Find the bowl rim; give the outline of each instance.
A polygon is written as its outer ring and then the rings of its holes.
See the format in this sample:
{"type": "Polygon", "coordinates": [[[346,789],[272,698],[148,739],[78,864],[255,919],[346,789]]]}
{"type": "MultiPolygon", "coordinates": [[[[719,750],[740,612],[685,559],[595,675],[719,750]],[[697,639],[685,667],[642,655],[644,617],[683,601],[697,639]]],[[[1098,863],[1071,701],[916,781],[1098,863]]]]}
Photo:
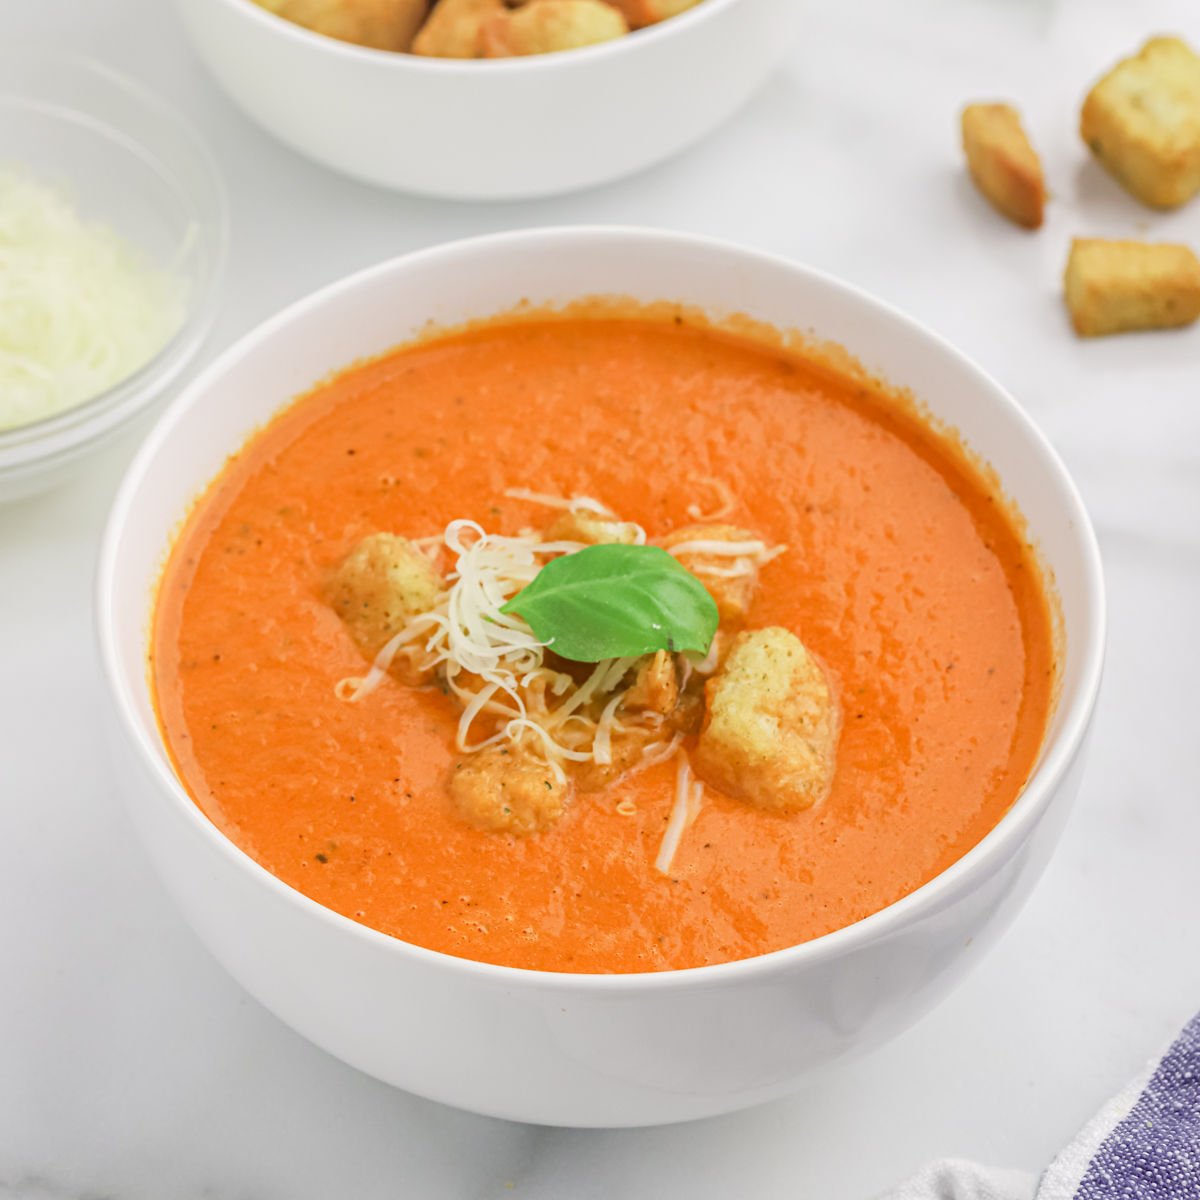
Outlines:
{"type": "Polygon", "coordinates": [[[477,74],[521,71],[551,73],[578,64],[629,53],[651,45],[713,19],[717,13],[742,4],[745,0],[703,0],[684,12],[608,41],[558,52],[490,59],[463,59],[418,55],[405,51],[384,50],[344,41],[309,29],[263,8],[253,0],[207,0],[211,3],[222,3],[263,27],[270,34],[284,37],[300,47],[377,66],[391,62],[399,70],[410,70],[432,74],[477,74]]]}
{"type": "Polygon", "coordinates": [[[172,803],[194,830],[228,860],[284,901],[338,932],[391,955],[510,987],[618,994],[685,987],[724,987],[776,971],[800,968],[844,956],[936,911],[940,901],[964,886],[970,878],[1007,859],[1009,849],[1021,845],[1043,815],[1082,748],[1098,694],[1105,649],[1106,601],[1100,552],[1092,524],[1074,482],[1053,446],[1013,396],[973,361],[932,330],[890,304],[830,274],[773,253],[706,236],[638,227],[589,225],[517,230],[454,241],[401,255],[343,277],[294,302],[253,329],[218,356],[171,402],[139,449],[122,480],[104,530],[95,579],[95,618],[104,674],[117,711],[117,723],[155,783],[160,802],[172,803]],[[137,718],[130,681],[119,664],[112,605],[125,521],[135,505],[146,470],[181,418],[226,374],[265,341],[303,315],[335,305],[379,277],[442,261],[447,266],[494,248],[536,249],[554,245],[564,253],[579,243],[613,243],[614,252],[635,252],[637,245],[666,244],[698,254],[738,258],[749,268],[783,269],[880,313],[937,354],[950,358],[974,376],[991,401],[1005,408],[1035,447],[1068,507],[1082,562],[1087,630],[1064,630],[1081,657],[1077,685],[1060,695],[1060,728],[1047,736],[1034,770],[1009,810],[967,853],[917,889],[856,922],[798,945],[723,963],[653,972],[575,973],[508,966],[469,959],[415,945],[362,924],[316,902],[270,873],[217,828],[195,803],[173,771],[158,728],[150,736],[137,718]]]}
{"type": "Polygon", "coordinates": [[[200,170],[210,187],[208,212],[155,151],[125,129],[76,106],[55,101],[53,106],[10,85],[8,74],[0,70],[0,105],[34,106],[51,113],[55,119],[76,124],[117,145],[132,150],[183,199],[193,228],[212,228],[208,268],[195,291],[187,296],[183,320],[165,344],[134,372],[89,399],[44,417],[0,430],[0,470],[23,467],[67,451],[134,417],[155,399],[188,366],[209,335],[217,314],[230,237],[230,209],[227,187],[217,159],[197,127],[177,109],[139,81],[81,52],[32,46],[8,46],[0,50],[0,64],[17,60],[26,65],[33,61],[72,71],[114,89],[170,127],[172,138],[200,170]]]}

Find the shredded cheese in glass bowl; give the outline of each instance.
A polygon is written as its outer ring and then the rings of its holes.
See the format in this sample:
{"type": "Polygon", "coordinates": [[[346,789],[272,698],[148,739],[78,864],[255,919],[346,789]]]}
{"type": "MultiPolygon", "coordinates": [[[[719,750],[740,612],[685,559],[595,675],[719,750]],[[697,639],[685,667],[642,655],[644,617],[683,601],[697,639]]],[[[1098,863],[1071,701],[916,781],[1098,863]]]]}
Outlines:
{"type": "Polygon", "coordinates": [[[65,54],[0,51],[0,503],[50,487],[149,409],[192,360],[212,326],[226,250],[228,221],[223,185],[206,147],[185,121],[143,88],[91,60],[65,54]]]}
{"type": "Polygon", "coordinates": [[[181,326],[186,301],[182,280],[150,263],[108,226],[83,220],[66,195],[24,173],[0,168],[0,430],[20,427],[76,407],[126,380],[155,356],[181,326]]]}

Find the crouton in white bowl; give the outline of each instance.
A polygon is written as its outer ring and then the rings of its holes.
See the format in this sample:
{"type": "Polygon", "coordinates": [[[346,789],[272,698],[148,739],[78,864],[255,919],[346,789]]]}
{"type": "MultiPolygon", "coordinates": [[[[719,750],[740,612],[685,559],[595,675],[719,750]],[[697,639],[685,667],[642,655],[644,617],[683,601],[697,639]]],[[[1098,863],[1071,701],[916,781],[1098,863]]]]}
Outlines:
{"type": "MultiPolygon", "coordinates": [[[[552,53],[516,52],[503,58],[455,58],[371,48],[321,34],[269,11],[252,0],[178,0],[194,46],[222,87],[263,128],[302,154],[354,178],[393,189],[462,200],[514,199],[563,193],[606,182],[650,166],[695,142],[731,115],[776,68],[791,47],[803,8],[793,0],[704,0],[661,21],[600,43],[552,53]]],[[[496,39],[511,41],[528,30],[493,30],[496,39]]],[[[622,19],[623,9],[612,13],[614,21],[638,25],[637,11],[622,19]]]]}

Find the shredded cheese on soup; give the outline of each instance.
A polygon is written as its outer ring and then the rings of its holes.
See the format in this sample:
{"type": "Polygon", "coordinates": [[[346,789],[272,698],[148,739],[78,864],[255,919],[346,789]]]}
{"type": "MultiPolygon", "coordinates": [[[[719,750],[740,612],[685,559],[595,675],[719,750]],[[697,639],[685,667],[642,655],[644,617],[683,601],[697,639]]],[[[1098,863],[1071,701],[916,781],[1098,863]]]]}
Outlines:
{"type": "Polygon", "coordinates": [[[656,870],[663,874],[669,874],[684,834],[695,820],[702,806],[704,793],[703,783],[693,777],[689,760],[685,754],[679,754],[678,761],[674,803],[655,863],[656,870]]]}
{"type": "MultiPolygon", "coordinates": [[[[405,655],[424,670],[437,670],[463,706],[456,733],[456,748],[468,754],[502,742],[531,743],[561,779],[565,762],[611,765],[613,737],[629,728],[619,713],[631,685],[637,658],[608,659],[594,665],[583,682],[546,664],[547,643],[538,640],[521,617],[501,611],[506,603],[531,582],[549,558],[583,549],[582,542],[545,541],[533,533],[508,537],[487,532],[475,522],[459,519],[448,524],[440,543],[455,557],[448,587],[434,608],[413,618],[381,648],[365,678],[340,681],[338,695],[355,702],[378,687],[399,655],[405,655]],[[607,696],[598,719],[586,715],[586,706],[607,696]],[[485,716],[492,731],[477,737],[473,729],[485,716]]],[[[662,760],[663,745],[657,742],[643,751],[643,765],[662,760]]],[[[672,754],[678,742],[668,742],[672,754]]]]}
{"type": "MultiPolygon", "coordinates": [[[[677,762],[674,800],[653,866],[669,876],[682,840],[704,804],[704,785],[692,773],[680,725],[673,728],[655,704],[675,705],[689,682],[711,675],[720,661],[719,633],[705,654],[679,653],[667,659],[673,682],[663,683],[664,660],[653,655],[610,659],[591,664],[569,663],[553,654],[553,644],[539,639],[524,618],[504,611],[505,605],[531,583],[550,560],[586,549],[583,541],[561,540],[528,529],[510,537],[489,532],[474,521],[453,520],[439,537],[415,537],[410,544],[436,563],[447,553],[454,564],[433,607],[414,616],[380,649],[365,677],[343,679],[336,688],[339,698],[355,702],[371,694],[400,658],[420,678],[437,678],[461,705],[455,740],[459,753],[472,754],[505,744],[543,761],[559,784],[568,781],[568,767],[590,767],[612,778],[670,760],[677,762]],[[660,699],[651,701],[651,679],[660,699]]],[[[752,536],[731,542],[698,533],[668,549],[700,578],[735,579],[753,574],[784,551],[752,536]]],[[[591,521],[601,521],[639,545],[647,542],[643,527],[620,519],[606,504],[587,496],[566,497],[512,487],[505,496],[580,516],[580,522],[550,525],[587,537],[591,521]]],[[[733,508],[733,498],[724,485],[713,486],[722,512],[733,508]]],[[[617,805],[622,815],[637,816],[636,807],[617,805]]]]}

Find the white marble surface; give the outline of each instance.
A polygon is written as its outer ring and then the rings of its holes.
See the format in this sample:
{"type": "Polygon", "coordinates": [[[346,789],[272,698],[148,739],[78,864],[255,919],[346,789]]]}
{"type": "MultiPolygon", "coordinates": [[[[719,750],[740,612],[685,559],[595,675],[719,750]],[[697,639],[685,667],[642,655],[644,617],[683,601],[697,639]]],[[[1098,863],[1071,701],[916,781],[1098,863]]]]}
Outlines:
{"type": "Polygon", "coordinates": [[[546,223],[627,222],[679,227],[777,250],[833,271],[909,310],[996,372],[1041,422],[1075,471],[1100,531],[1111,593],[1111,649],[1089,780],[1057,856],[1034,898],[991,957],[937,1013],[890,1047],[797,1099],[700,1125],[634,1132],[546,1131],[477,1118],[415,1099],[367,1079],[308,1045],[251,1002],[201,949],[153,879],[123,815],[100,739],[101,691],[90,626],[90,574],[104,511],[133,445],[118,445],[69,488],[0,512],[0,1136],[0,1197],[24,1200],[381,1200],[398,1196],[465,1198],[735,1197],[864,1200],[929,1157],[952,1153],[1035,1170],[1200,1003],[1200,752],[1195,685],[1200,667],[1200,331],[1080,344],[1068,333],[1056,286],[1071,233],[1174,235],[1200,245],[1200,206],[1163,218],[1140,209],[1087,161],[1073,128],[1088,79],[1150,32],[1181,30],[1200,43],[1200,13],[1193,0],[857,0],[835,4],[804,0],[812,21],[789,66],[723,132],[680,159],[626,182],[554,202],[476,208],[402,198],[338,180],[267,141],[204,78],[163,0],[9,0],[0,7],[0,45],[21,37],[83,48],[141,78],[191,114],[212,141],[227,171],[234,203],[233,269],[213,350],[307,290],[383,257],[465,234],[546,223]],[[1019,97],[1046,158],[1055,198],[1046,229],[1032,237],[1000,223],[965,184],[956,151],[955,114],[965,99],[1019,97]]]}

